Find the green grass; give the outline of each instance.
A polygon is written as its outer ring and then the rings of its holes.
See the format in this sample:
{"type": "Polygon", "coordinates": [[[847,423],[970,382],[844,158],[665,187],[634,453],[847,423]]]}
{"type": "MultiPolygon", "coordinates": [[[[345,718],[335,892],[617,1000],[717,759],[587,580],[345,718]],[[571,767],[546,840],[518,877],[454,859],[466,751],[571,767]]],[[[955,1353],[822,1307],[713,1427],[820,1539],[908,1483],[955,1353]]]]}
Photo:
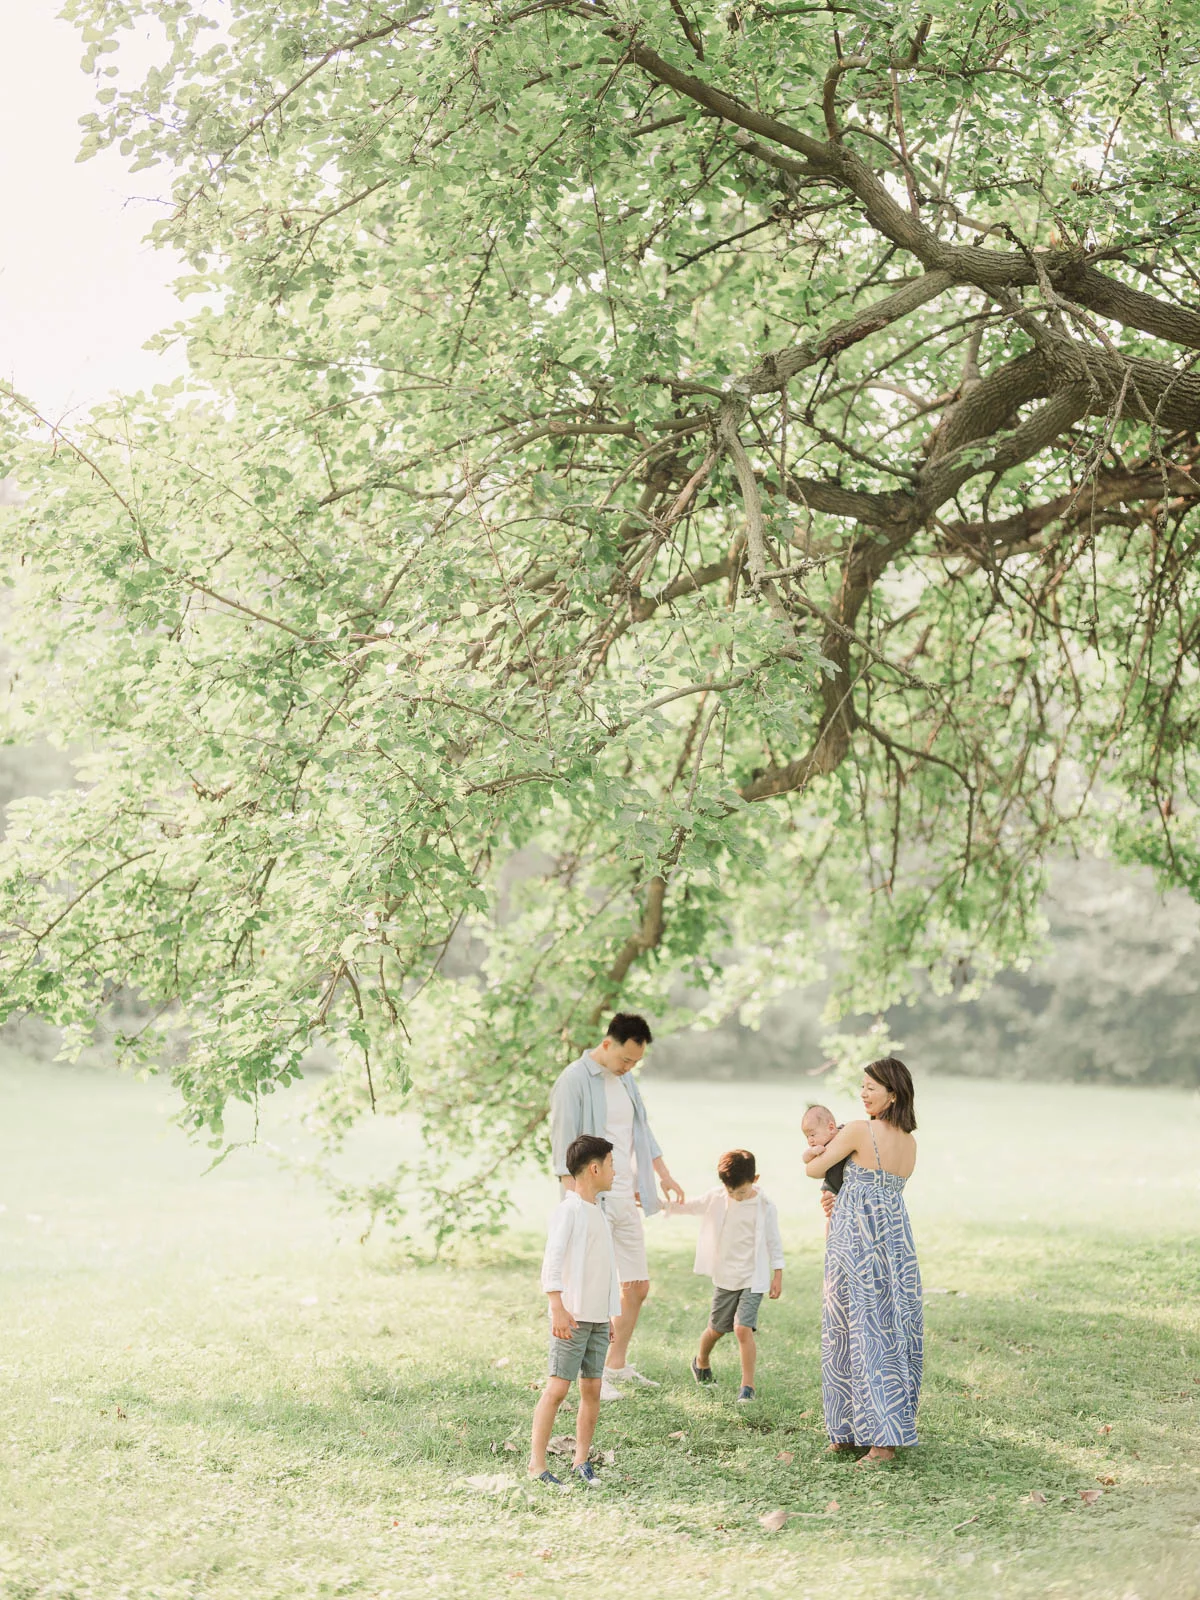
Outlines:
{"type": "MultiPolygon", "coordinates": [[[[602,1497],[533,1495],[522,1481],[529,1416],[544,1364],[545,1315],[536,1280],[539,1241],[524,1230],[469,1263],[413,1265],[381,1241],[362,1250],[325,1215],[317,1198],[256,1155],[199,1178],[204,1157],[164,1130],[165,1091],[104,1076],[8,1064],[0,1070],[1,1263],[0,1596],[5,1600],[279,1600],[313,1596],[647,1595],[652,1600],[853,1595],[1171,1600],[1200,1594],[1200,1265],[1194,1096],[942,1082],[923,1098],[922,1166],[911,1188],[923,1268],[930,1295],[921,1447],[895,1468],[866,1475],[822,1456],[818,1360],[821,1239],[811,1197],[794,1174],[792,1121],[803,1094],[767,1086],[647,1086],[675,1170],[694,1186],[707,1179],[712,1128],[755,1144],[783,1205],[789,1256],[784,1298],[761,1317],[760,1404],[738,1411],[731,1340],[717,1348],[718,1391],[697,1391],[686,1365],[706,1308],[706,1285],[689,1273],[693,1224],[665,1223],[650,1235],[655,1286],[635,1355],[665,1386],[603,1410],[597,1444],[617,1453],[602,1497]],[[481,1474],[509,1476],[512,1488],[489,1495],[461,1481],[481,1474]],[[781,1533],[764,1533],[757,1518],[776,1507],[794,1514],[781,1533]],[[1117,1154],[1157,1135],[1138,1164],[1117,1154]]],[[[547,1206],[547,1189],[525,1186],[524,1223],[547,1206]]]]}

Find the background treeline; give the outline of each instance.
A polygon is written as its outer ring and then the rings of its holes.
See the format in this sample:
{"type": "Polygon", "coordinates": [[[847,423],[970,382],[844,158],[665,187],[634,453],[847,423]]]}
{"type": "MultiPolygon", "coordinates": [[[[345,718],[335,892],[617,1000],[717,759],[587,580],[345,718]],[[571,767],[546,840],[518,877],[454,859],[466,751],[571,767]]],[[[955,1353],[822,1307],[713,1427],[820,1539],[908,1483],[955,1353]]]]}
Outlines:
{"type": "MultiPolygon", "coordinates": [[[[1026,972],[1007,972],[975,999],[927,994],[918,1004],[887,1013],[887,1025],[920,1069],[977,1077],[1200,1086],[1200,909],[1183,893],[1160,894],[1147,874],[1091,858],[1056,862],[1045,908],[1049,923],[1048,953],[1026,972]]],[[[756,1028],[730,1018],[715,1029],[687,1030],[659,1042],[651,1070],[661,1076],[728,1079],[813,1076],[815,1095],[822,1075],[823,985],[799,989],[767,1008],[756,1028]]],[[[16,796],[47,791],[72,779],[69,761],[47,744],[31,748],[0,748],[0,809],[16,796]]],[[[22,1048],[52,1054],[51,1038],[39,1028],[20,1027],[22,1048]]],[[[457,968],[463,974],[472,964],[469,955],[457,968]]]]}

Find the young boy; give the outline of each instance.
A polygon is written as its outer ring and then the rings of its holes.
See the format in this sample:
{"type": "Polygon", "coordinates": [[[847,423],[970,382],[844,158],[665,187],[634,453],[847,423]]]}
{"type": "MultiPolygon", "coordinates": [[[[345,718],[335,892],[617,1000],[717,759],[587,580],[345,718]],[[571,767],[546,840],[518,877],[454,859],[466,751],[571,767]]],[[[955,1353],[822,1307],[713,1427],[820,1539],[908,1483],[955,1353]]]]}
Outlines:
{"type": "Polygon", "coordinates": [[[534,1411],[529,1476],[547,1485],[561,1487],[561,1480],[547,1469],[546,1452],[558,1410],[574,1379],[578,1377],[580,1394],[572,1475],[589,1490],[601,1485],[588,1459],[599,1411],[601,1382],[611,1334],[611,1321],[621,1310],[620,1284],[609,1224],[596,1196],[611,1189],[614,1177],[613,1144],[598,1136],[582,1135],[568,1146],[564,1162],[576,1188],[564,1195],[551,1220],[542,1271],[542,1288],[548,1295],[551,1330],[548,1380],[534,1411]]]}
{"type": "MultiPolygon", "coordinates": [[[[801,1127],[810,1149],[820,1151],[831,1141],[840,1128],[828,1107],[814,1103],[807,1108],[802,1119],[801,1127]]],[[[846,1161],[842,1160],[830,1168],[821,1184],[821,1202],[826,1218],[826,1232],[836,1197],[842,1186],[846,1161]]]]}
{"type": "Polygon", "coordinates": [[[709,1324],[701,1336],[698,1354],[690,1364],[696,1383],[706,1385],[716,1382],[709,1360],[716,1344],[728,1331],[736,1334],[741,1361],[741,1385],[737,1398],[740,1404],[755,1400],[757,1314],[764,1292],[774,1299],[781,1297],[784,1260],[776,1206],[758,1189],[755,1157],[745,1149],[726,1151],[716,1169],[722,1184],[695,1201],[668,1205],[670,1214],[697,1214],[702,1216],[693,1271],[711,1277],[714,1289],[709,1324]]]}

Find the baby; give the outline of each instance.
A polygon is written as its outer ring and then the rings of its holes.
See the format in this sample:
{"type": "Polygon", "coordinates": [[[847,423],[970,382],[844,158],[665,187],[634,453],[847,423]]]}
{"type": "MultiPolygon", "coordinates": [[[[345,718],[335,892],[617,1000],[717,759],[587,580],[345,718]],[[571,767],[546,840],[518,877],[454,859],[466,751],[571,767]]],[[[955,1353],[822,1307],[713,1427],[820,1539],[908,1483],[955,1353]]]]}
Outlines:
{"type": "MultiPolygon", "coordinates": [[[[840,1129],[830,1109],[820,1104],[809,1105],[803,1117],[801,1127],[811,1151],[822,1151],[840,1129]]],[[[836,1197],[842,1185],[845,1165],[844,1160],[834,1164],[827,1173],[821,1185],[821,1202],[827,1219],[831,1215],[836,1197]]]]}

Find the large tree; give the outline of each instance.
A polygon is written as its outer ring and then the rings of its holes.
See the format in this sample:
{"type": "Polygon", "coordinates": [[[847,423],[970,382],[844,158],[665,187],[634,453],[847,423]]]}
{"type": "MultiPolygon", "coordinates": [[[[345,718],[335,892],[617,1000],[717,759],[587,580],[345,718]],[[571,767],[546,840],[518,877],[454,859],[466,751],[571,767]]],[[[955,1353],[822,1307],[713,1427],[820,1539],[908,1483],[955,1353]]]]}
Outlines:
{"type": "Polygon", "coordinates": [[[18,807],[0,863],[3,1008],[39,1010],[82,1037],[118,989],[149,1008],[133,1057],[170,1063],[192,1120],[219,1137],[224,1104],[287,1084],[317,1038],[344,1053],[325,1106],[332,1126],[411,1091],[459,1170],[434,1184],[444,1225],[486,1210],[506,1161],[540,1138],[548,1080],[617,1002],[668,1019],[673,983],[708,985],[718,1006],[760,1000],[835,949],[842,1014],[894,1005],[927,973],[936,987],[981,979],[1030,948],[1045,851],[1063,842],[1111,848],[1200,893],[1192,745],[1197,723],[1200,139],[1200,7],[1187,0],[939,0],[936,4],[299,0],[70,0],[100,87],[84,153],[113,142],[170,189],[157,240],[186,254],[201,308],[169,336],[187,341],[190,383],[109,404],[76,426],[38,422],[34,397],[9,407],[27,510],[5,513],[19,632],[12,716],[91,749],[78,789],[18,807]],[[120,33],[148,19],[165,30],[163,65],[137,89],[120,86],[120,33]]]}

